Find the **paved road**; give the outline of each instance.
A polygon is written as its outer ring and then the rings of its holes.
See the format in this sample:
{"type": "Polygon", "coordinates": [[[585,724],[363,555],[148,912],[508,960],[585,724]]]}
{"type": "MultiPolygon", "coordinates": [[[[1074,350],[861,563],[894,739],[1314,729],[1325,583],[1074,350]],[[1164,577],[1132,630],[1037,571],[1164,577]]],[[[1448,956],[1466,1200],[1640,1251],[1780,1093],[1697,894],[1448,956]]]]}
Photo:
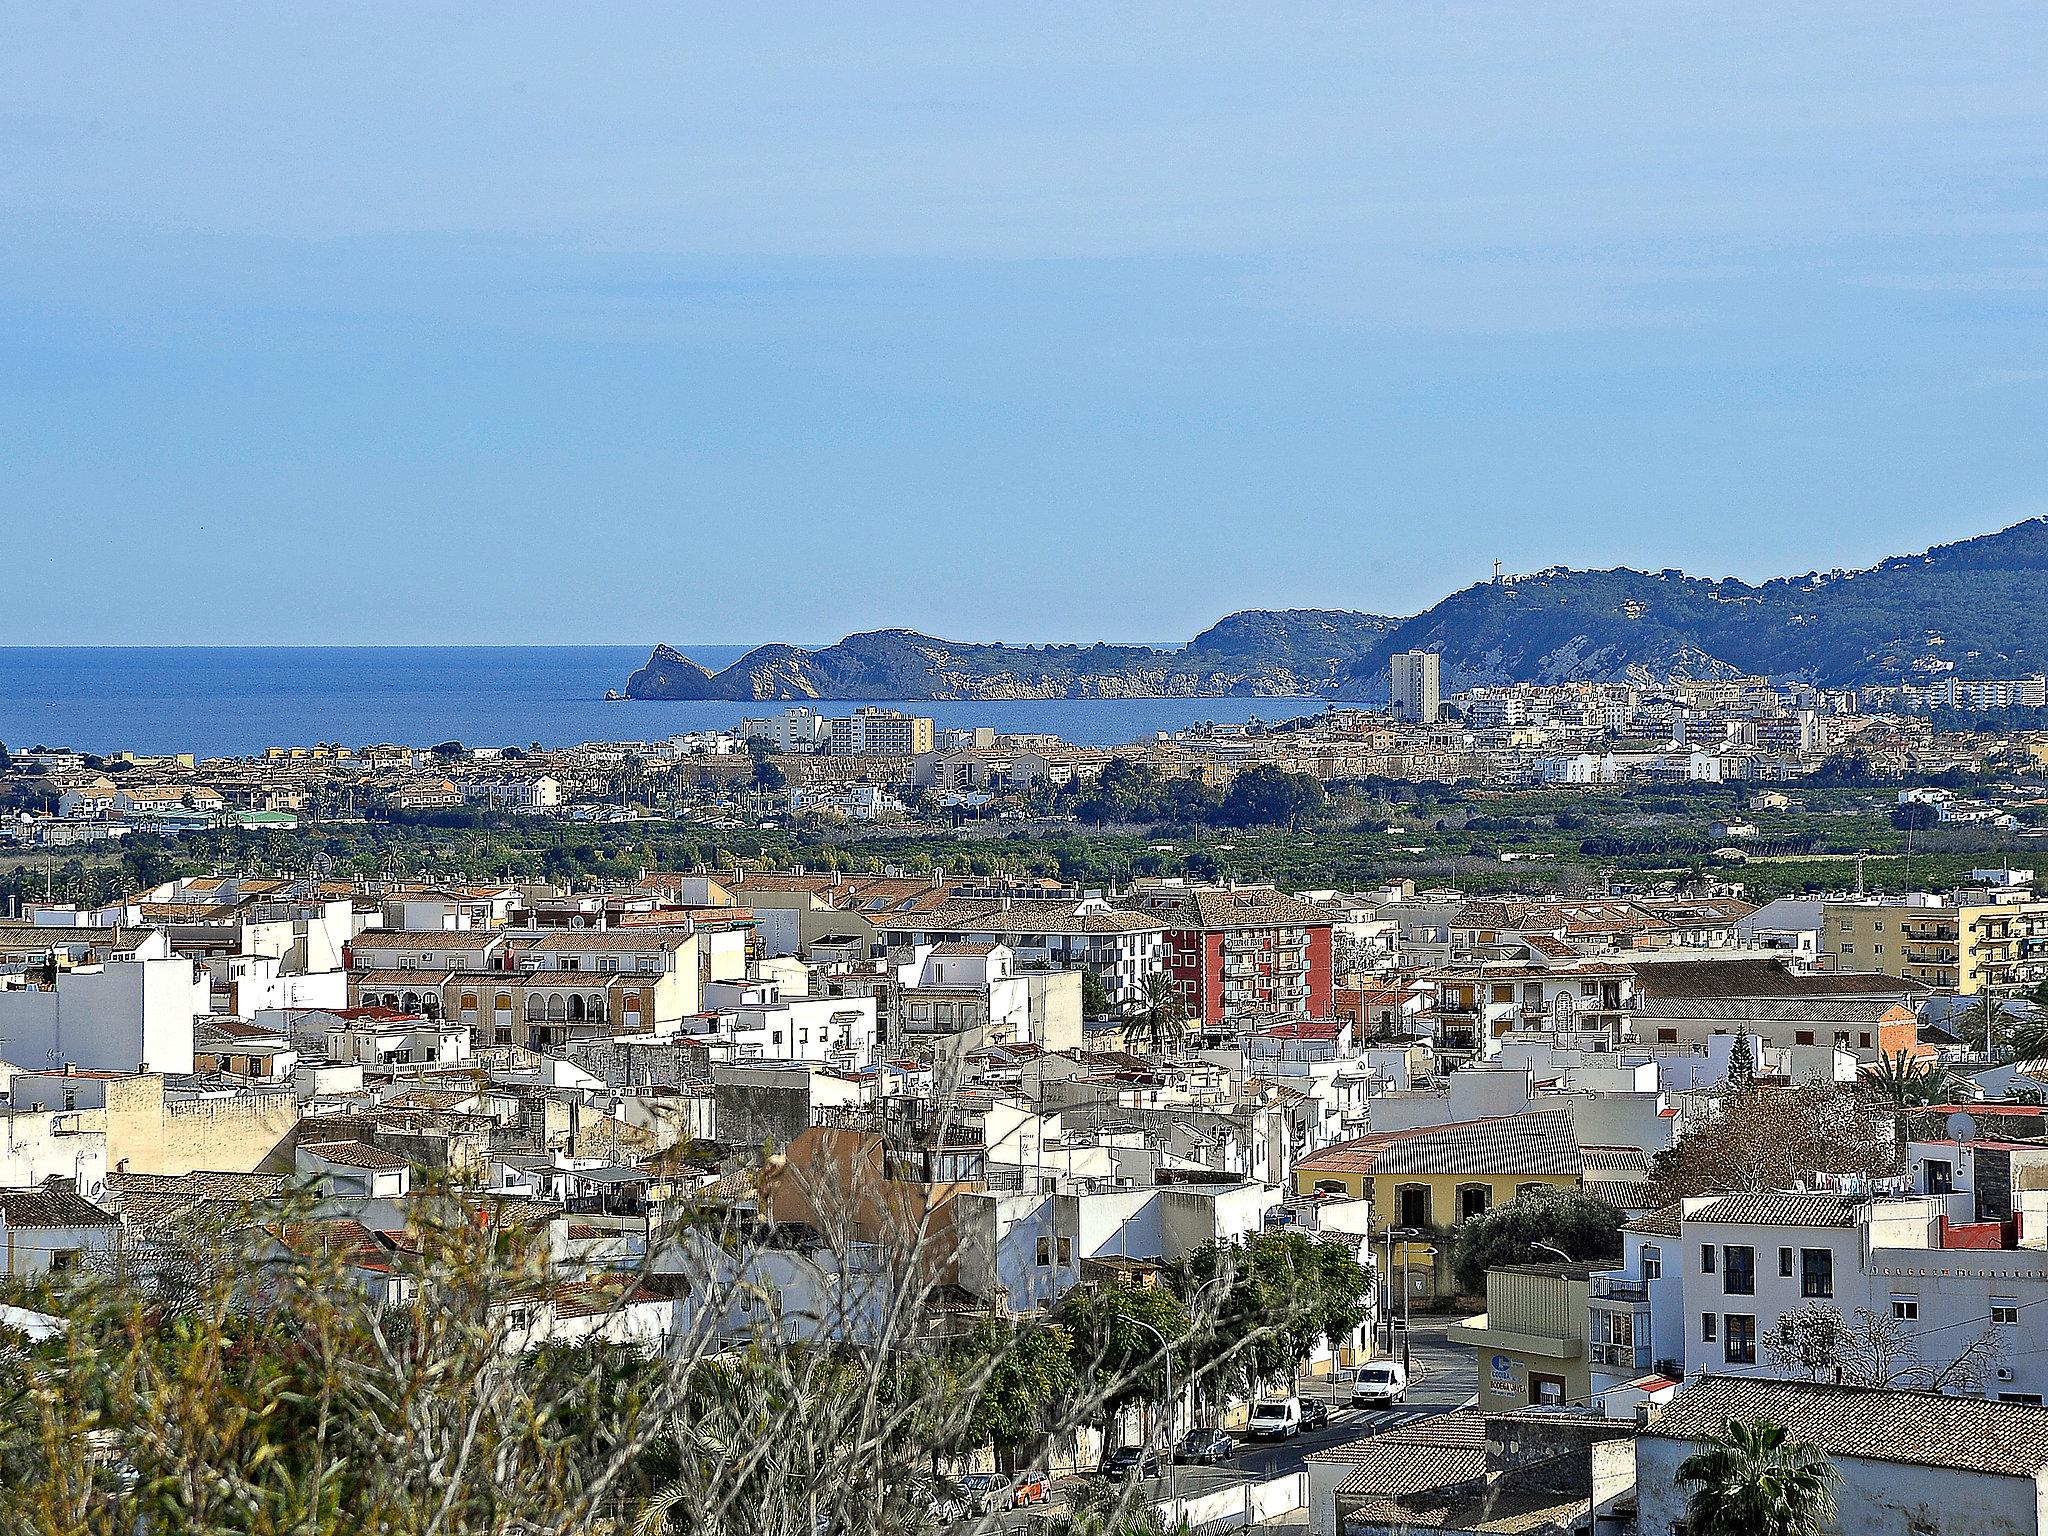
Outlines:
{"type": "MultiPolygon", "coordinates": [[[[1360,1409],[1349,1406],[1349,1379],[1302,1383],[1302,1396],[1317,1396],[1333,1403],[1330,1425],[1280,1442],[1241,1441],[1231,1462],[1221,1467],[1176,1467],[1173,1485],[1183,1495],[1221,1488],[1253,1478],[1262,1479],[1300,1470],[1309,1454],[1461,1406],[1477,1392],[1476,1358],[1471,1347],[1448,1343],[1443,1322],[1416,1319],[1410,1341],[1411,1384],[1405,1404],[1393,1409],[1360,1409]]],[[[1000,1530],[1010,1536],[1031,1532],[1050,1510],[1013,1513],[977,1526],[982,1531],[1000,1530]]],[[[1140,1494],[1156,1502],[1167,1497],[1167,1479],[1146,1480],[1140,1494]]]]}

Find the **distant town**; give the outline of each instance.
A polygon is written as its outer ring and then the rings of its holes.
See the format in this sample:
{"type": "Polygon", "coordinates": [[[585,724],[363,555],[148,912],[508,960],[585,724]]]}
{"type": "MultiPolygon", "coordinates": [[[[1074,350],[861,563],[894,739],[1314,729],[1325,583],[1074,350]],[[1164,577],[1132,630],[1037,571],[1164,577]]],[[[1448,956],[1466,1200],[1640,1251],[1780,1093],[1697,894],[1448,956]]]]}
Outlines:
{"type": "Polygon", "coordinates": [[[1912,1470],[2026,1530],[2048,1486],[2048,1354],[2035,1341],[2048,1291],[2048,731],[1950,719],[2041,710],[2042,678],[1839,693],[1749,679],[1477,688],[1443,697],[1435,653],[1394,657],[1389,709],[1190,728],[1103,750],[863,706],[834,717],[802,704],[658,743],[286,745],[228,760],[13,745],[6,754],[7,918],[0,925],[0,1219],[9,1287],[0,1326],[42,1349],[102,1326],[109,1293],[155,1314],[226,1250],[231,1275],[318,1261],[317,1309],[344,1295],[401,1311],[447,1291],[462,1232],[519,1233],[518,1277],[479,1292],[475,1360],[734,1358],[742,1348],[933,1361],[953,1413],[936,1466],[899,1467],[875,1508],[906,1529],[1085,1515],[1108,1500],[1158,1526],[1297,1522],[1314,1532],[1675,1529],[1689,1498],[1685,1461],[1737,1420],[1790,1425],[1864,1529],[1908,1529],[1912,1470]],[[1257,864],[1315,855],[1358,878],[1308,881],[1257,864]],[[1002,1375],[1023,1348],[1043,1354],[1029,1383],[1002,1375]]]}

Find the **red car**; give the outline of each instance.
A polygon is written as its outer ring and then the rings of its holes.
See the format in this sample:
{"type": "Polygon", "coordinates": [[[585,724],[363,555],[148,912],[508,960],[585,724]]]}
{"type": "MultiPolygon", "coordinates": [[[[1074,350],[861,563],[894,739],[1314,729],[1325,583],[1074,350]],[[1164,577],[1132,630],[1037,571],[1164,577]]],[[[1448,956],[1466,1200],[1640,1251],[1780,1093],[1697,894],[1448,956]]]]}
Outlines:
{"type": "Polygon", "coordinates": [[[1019,1476],[1014,1485],[1012,1503],[1012,1508],[1022,1508],[1031,1504],[1045,1504],[1050,1497],[1050,1477],[1042,1473],[1030,1473],[1019,1476]]]}

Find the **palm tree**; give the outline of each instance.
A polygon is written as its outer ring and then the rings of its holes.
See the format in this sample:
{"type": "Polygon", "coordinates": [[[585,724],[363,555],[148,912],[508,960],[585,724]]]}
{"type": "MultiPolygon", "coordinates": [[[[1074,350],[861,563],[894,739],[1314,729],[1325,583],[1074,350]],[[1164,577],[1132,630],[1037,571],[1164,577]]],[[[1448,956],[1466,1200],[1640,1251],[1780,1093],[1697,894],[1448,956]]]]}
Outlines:
{"type": "Polygon", "coordinates": [[[1913,1108],[1950,1102],[1957,1087],[1956,1073],[1939,1061],[1917,1061],[1902,1050],[1890,1057],[1882,1057],[1864,1072],[1864,1081],[1868,1088],[1891,1112],[1894,1119],[1896,1144],[1902,1156],[1907,1140],[1907,1114],[1913,1108]]]}
{"type": "Polygon", "coordinates": [[[1678,1466],[1676,1481],[1694,1485],[1685,1525],[1689,1536],[1817,1536],[1832,1520],[1835,1512],[1834,1485],[1839,1475],[1819,1448],[1809,1442],[1792,1439],[1785,1427],[1768,1420],[1742,1421],[1730,1417],[1720,1432],[1701,1442],[1701,1447],[1678,1466]]]}
{"type": "Polygon", "coordinates": [[[1145,977],[1142,998],[1131,1005],[1130,1022],[1135,1026],[1146,1054],[1158,1054],[1179,1044],[1185,1032],[1186,1011],[1175,982],[1165,971],[1155,970],[1145,977]]]}

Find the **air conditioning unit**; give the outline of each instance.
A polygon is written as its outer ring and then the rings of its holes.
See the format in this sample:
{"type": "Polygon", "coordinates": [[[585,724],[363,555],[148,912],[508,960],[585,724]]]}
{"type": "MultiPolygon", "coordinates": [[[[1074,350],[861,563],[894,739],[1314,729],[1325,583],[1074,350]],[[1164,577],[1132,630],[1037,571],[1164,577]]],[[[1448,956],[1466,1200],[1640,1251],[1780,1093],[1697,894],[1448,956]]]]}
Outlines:
{"type": "Polygon", "coordinates": [[[1996,1380],[2003,1382],[2011,1382],[2014,1378],[2014,1372],[2009,1367],[1998,1367],[1995,1372],[1996,1380]]]}

